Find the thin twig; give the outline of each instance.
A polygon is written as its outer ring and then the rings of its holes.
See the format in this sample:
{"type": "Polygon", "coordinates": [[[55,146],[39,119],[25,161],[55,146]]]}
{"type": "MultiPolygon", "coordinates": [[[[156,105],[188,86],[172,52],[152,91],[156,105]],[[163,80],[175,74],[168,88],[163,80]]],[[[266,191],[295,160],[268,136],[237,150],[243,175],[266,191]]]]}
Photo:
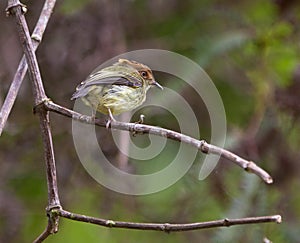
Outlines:
{"type": "MultiPolygon", "coordinates": [[[[27,71],[28,66],[26,61],[25,54],[21,60],[10,87],[1,109],[0,116],[0,137],[2,133],[7,120],[15,101],[21,85],[27,71]]],[[[47,25],[55,4],[56,0],[46,0],[35,28],[32,35],[32,39],[33,49],[36,50],[41,41],[42,37],[47,25]]]]}
{"type": "Polygon", "coordinates": [[[271,176],[264,170],[258,166],[252,161],[250,161],[246,160],[231,152],[213,145],[206,143],[204,143],[202,149],[204,149],[204,152],[207,151],[210,153],[219,155],[233,162],[248,172],[253,173],[260,177],[262,179],[268,184],[274,183],[273,182],[273,180],[271,176]]]}
{"type": "Polygon", "coordinates": [[[262,223],[271,223],[269,222],[281,223],[282,220],[280,215],[276,215],[256,217],[252,217],[236,219],[225,219],[212,221],[192,223],[181,224],[159,223],[143,223],[127,222],[110,220],[98,218],[72,213],[61,209],[56,211],[59,216],[73,220],[78,221],[89,223],[111,228],[121,228],[143,230],[151,230],[168,232],[185,231],[204,229],[208,228],[223,227],[227,227],[235,225],[251,224],[262,223]]]}
{"type": "Polygon", "coordinates": [[[45,239],[51,235],[52,226],[49,219],[48,222],[47,226],[43,232],[32,242],[35,243],[40,243],[44,241],[45,239]]]}
{"type": "MultiPolygon", "coordinates": [[[[266,183],[270,185],[273,181],[272,177],[264,170],[251,161],[246,160],[231,152],[224,149],[208,143],[203,140],[199,140],[177,132],[159,127],[142,124],[121,122],[115,121],[111,121],[111,127],[115,129],[124,130],[137,133],[135,134],[151,134],[182,142],[190,145],[200,150],[201,152],[206,153],[216,154],[233,162],[248,172],[254,173],[262,179],[266,183]]],[[[71,118],[78,121],[90,124],[94,124],[102,127],[106,127],[106,123],[97,119],[84,115],[78,113],[56,104],[49,100],[44,102],[46,109],[71,118]]]]}

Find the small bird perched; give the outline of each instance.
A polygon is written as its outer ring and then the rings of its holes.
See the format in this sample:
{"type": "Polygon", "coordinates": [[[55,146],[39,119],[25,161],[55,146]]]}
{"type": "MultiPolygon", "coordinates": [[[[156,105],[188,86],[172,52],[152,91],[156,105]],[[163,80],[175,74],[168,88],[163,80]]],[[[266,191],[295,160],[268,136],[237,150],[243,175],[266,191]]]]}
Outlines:
{"type": "Polygon", "coordinates": [[[146,94],[150,87],[154,85],[162,89],[164,88],[155,81],[151,69],[147,66],[138,62],[125,59],[119,59],[117,63],[95,72],[91,73],[87,79],[79,84],[71,99],[76,99],[81,98],[86,105],[90,106],[93,110],[98,111],[104,114],[108,114],[110,118],[107,127],[109,126],[111,120],[115,120],[113,116],[114,114],[118,114],[132,110],[143,104],[146,98],[146,94]]]}

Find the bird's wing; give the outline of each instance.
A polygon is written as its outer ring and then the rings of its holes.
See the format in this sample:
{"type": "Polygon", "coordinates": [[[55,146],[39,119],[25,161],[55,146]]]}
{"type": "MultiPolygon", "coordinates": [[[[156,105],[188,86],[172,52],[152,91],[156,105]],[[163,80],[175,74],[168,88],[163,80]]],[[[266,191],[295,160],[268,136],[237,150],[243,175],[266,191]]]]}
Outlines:
{"type": "Polygon", "coordinates": [[[141,87],[142,85],[142,81],[136,77],[135,77],[131,75],[127,75],[121,74],[117,77],[115,73],[103,72],[100,71],[90,75],[87,80],[83,81],[77,88],[76,92],[72,95],[72,100],[75,99],[86,96],[89,92],[91,87],[93,86],[102,85],[123,85],[131,87],[141,87]]]}

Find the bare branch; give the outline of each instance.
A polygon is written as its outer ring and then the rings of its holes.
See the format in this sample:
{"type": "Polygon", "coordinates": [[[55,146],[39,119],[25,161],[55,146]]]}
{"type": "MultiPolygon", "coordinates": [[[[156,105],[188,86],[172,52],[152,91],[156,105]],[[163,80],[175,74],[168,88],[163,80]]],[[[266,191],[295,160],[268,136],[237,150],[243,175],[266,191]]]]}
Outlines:
{"type": "MultiPolygon", "coordinates": [[[[31,41],[27,24],[25,18],[23,14],[26,12],[25,5],[21,4],[18,0],[9,0],[8,3],[7,12],[11,15],[15,15],[19,36],[28,65],[30,77],[32,82],[33,93],[34,99],[35,108],[35,112],[38,113],[40,121],[40,125],[44,147],[44,156],[46,164],[47,179],[48,191],[48,212],[54,208],[61,208],[58,193],[56,171],[55,161],[54,154],[51,131],[50,127],[49,112],[44,109],[43,102],[48,99],[45,93],[38,64],[37,59],[35,55],[33,45],[31,41]]],[[[58,221],[59,217],[52,217],[48,213],[48,217],[51,223],[44,232],[39,238],[41,239],[48,236],[48,227],[52,226],[51,227],[51,233],[57,232],[58,228],[58,221]]]]}
{"type": "MultiPolygon", "coordinates": [[[[111,127],[115,129],[124,130],[137,133],[135,134],[151,134],[164,137],[191,145],[191,146],[195,147],[204,153],[209,153],[218,155],[229,160],[233,162],[248,172],[254,173],[262,179],[266,183],[270,185],[273,181],[272,177],[264,170],[251,161],[248,161],[231,152],[217,146],[209,144],[203,140],[199,140],[177,132],[170,130],[158,127],[143,124],[131,123],[120,122],[116,121],[111,121],[111,127]]],[[[56,104],[49,100],[44,103],[47,110],[52,111],[57,113],[74,119],[84,123],[93,124],[103,127],[105,127],[106,123],[97,119],[84,115],[78,113],[56,104]]]]}
{"type": "Polygon", "coordinates": [[[51,223],[48,220],[48,224],[46,228],[33,242],[34,243],[38,243],[42,242],[51,235],[52,227],[51,223]]]}
{"type": "Polygon", "coordinates": [[[41,75],[39,69],[37,60],[34,51],[33,45],[29,34],[29,30],[24,16],[23,14],[27,11],[26,6],[22,4],[17,0],[8,0],[8,6],[6,10],[9,15],[15,15],[15,18],[19,35],[20,41],[22,45],[26,60],[28,64],[30,77],[32,81],[33,89],[34,100],[35,106],[43,102],[43,100],[47,99],[41,80],[41,75]]]}
{"type": "Polygon", "coordinates": [[[272,178],[268,173],[258,166],[252,161],[248,161],[242,158],[231,152],[213,145],[207,144],[209,143],[204,143],[202,147],[204,153],[206,151],[209,153],[220,155],[220,156],[225,158],[233,162],[248,172],[254,173],[262,179],[268,184],[274,183],[272,178]]]}
{"type": "Polygon", "coordinates": [[[235,225],[251,224],[262,223],[271,223],[269,222],[281,223],[282,220],[280,215],[265,216],[257,217],[252,217],[236,219],[226,219],[204,222],[181,224],[159,223],[140,223],[130,222],[116,221],[98,218],[72,213],[61,209],[56,211],[59,216],[73,220],[78,221],[94,224],[110,228],[121,228],[141,230],[149,230],[169,232],[184,231],[196,230],[209,228],[222,227],[227,227],[235,225]]]}
{"type": "Polygon", "coordinates": [[[40,125],[42,136],[43,143],[44,147],[44,154],[46,165],[47,182],[48,188],[48,206],[51,210],[52,207],[57,208],[55,207],[60,207],[60,199],[59,201],[57,182],[56,169],[54,153],[50,123],[49,116],[49,112],[44,110],[45,109],[39,109],[38,113],[40,121],[40,125]]]}
{"type": "MultiPolygon", "coordinates": [[[[0,112],[0,137],[3,130],[16,98],[21,85],[28,68],[25,56],[23,56],[20,62],[16,73],[10,87],[0,112]]],[[[35,28],[32,35],[32,39],[33,49],[36,50],[41,41],[42,37],[47,25],[55,4],[56,0],[46,0],[35,28]]]]}

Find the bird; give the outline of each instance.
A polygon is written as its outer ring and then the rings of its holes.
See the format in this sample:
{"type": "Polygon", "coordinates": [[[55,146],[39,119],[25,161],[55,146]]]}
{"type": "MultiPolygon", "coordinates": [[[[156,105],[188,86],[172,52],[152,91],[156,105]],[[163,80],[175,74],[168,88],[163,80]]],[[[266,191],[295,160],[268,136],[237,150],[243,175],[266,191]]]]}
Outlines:
{"type": "Polygon", "coordinates": [[[113,116],[124,112],[133,110],[141,105],[145,102],[147,92],[153,85],[163,90],[163,88],[159,83],[155,81],[152,71],[149,67],[136,61],[124,59],[120,59],[112,65],[93,72],[84,81],[79,84],[71,98],[73,100],[81,98],[84,103],[92,108],[95,112],[97,111],[101,113],[109,115],[109,119],[106,125],[107,129],[112,121],[116,121],[113,116]]]}

